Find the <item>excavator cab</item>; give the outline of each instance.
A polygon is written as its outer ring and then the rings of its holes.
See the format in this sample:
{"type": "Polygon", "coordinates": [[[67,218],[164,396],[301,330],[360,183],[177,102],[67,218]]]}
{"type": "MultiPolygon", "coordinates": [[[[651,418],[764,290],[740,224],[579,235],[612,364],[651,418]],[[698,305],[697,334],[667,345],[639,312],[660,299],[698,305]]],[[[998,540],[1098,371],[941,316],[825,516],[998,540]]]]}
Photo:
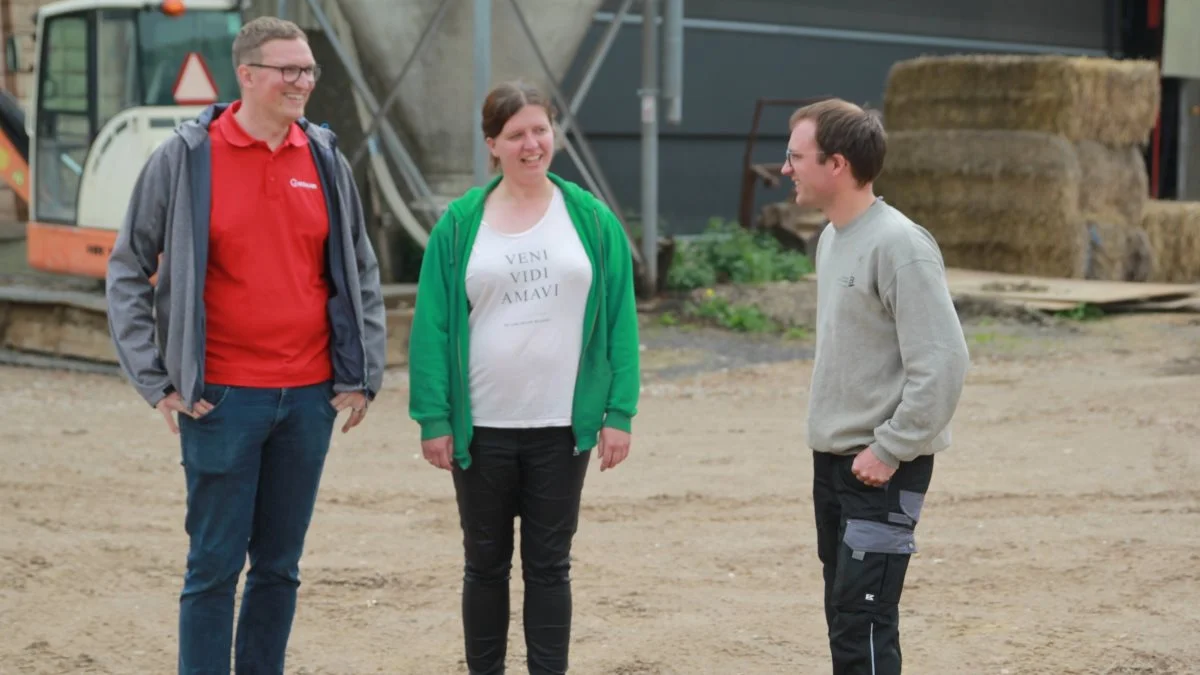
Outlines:
{"type": "Polygon", "coordinates": [[[232,60],[232,43],[243,22],[237,0],[167,0],[66,0],[42,7],[37,18],[36,80],[26,122],[30,184],[28,194],[27,259],[32,268],[51,273],[103,278],[112,244],[123,221],[135,181],[149,155],[185,120],[195,117],[208,103],[237,99],[238,91],[232,60]]]}

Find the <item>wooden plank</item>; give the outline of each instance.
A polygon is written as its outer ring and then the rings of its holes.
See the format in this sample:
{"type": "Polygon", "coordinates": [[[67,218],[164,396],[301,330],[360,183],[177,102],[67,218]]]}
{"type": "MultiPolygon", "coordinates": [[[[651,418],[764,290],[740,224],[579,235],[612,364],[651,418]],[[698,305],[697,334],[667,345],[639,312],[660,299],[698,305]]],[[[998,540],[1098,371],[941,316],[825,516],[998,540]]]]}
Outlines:
{"type": "MultiPolygon", "coordinates": [[[[1041,277],[956,268],[948,268],[946,272],[947,281],[952,295],[981,298],[1044,311],[1064,311],[1086,304],[1129,311],[1182,310],[1200,311],[1200,284],[1121,282],[1041,277]]],[[[816,274],[808,274],[805,280],[816,281],[816,274]]]]}
{"type": "Polygon", "coordinates": [[[1200,294],[1200,285],[1126,282],[1052,278],[948,268],[947,278],[952,294],[997,297],[1025,300],[1043,300],[1102,306],[1109,304],[1187,298],[1200,294]]]}
{"type": "Polygon", "coordinates": [[[1031,310],[1055,312],[1065,311],[1077,308],[1081,304],[1076,302],[1044,299],[1029,299],[1008,297],[1003,295],[982,293],[978,294],[955,294],[953,297],[979,301],[986,301],[1006,305],[1021,307],[1031,310]]]}
{"type": "Polygon", "coordinates": [[[996,299],[1006,303],[1024,307],[1028,309],[1035,310],[1056,312],[1072,310],[1079,307],[1079,303],[1067,301],[1048,300],[1038,299],[1023,299],[1005,298],[1001,297],[996,299]]]}
{"type": "Polygon", "coordinates": [[[1115,311],[1145,311],[1149,312],[1156,311],[1177,311],[1200,312],[1200,296],[1189,296],[1167,300],[1150,300],[1133,303],[1117,303],[1105,307],[1106,310],[1115,311]]]}

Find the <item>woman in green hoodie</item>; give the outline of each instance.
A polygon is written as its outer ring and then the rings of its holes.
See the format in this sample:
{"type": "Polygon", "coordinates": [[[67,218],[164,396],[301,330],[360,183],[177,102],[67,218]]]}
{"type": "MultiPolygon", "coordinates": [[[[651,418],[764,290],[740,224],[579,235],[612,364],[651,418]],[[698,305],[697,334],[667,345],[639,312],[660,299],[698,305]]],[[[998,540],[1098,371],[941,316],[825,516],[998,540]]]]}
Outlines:
{"type": "Polygon", "coordinates": [[[520,82],[497,86],[485,99],[481,124],[498,176],[485,186],[474,188],[452,203],[431,234],[423,260],[410,343],[410,415],[420,424],[423,455],[433,466],[452,471],[466,553],[462,608],[468,670],[473,675],[504,672],[509,614],[509,579],[513,550],[513,519],[521,516],[521,555],[525,592],[523,613],[530,674],[566,673],[571,627],[570,553],[589,456],[597,453],[601,472],[616,466],[627,457],[640,386],[638,329],[630,248],[619,221],[602,202],[577,185],[548,172],[555,148],[554,106],[539,90],[520,82]]]}

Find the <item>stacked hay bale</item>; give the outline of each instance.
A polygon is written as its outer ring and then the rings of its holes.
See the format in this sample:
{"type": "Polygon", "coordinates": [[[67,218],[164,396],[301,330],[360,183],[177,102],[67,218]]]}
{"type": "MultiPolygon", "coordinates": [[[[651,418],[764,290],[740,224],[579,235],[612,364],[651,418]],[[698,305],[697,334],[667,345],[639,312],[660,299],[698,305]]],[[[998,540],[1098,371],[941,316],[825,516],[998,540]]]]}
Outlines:
{"type": "Polygon", "coordinates": [[[1153,275],[1154,257],[1149,238],[1142,224],[1143,211],[1148,200],[1149,187],[1146,165],[1140,148],[1134,143],[1112,146],[1093,140],[1082,140],[1073,144],[1080,165],[1082,178],[1080,189],[1080,214],[1086,225],[1089,242],[1088,266],[1084,269],[1084,277],[1104,280],[1149,281],[1153,275]]]}
{"type": "Polygon", "coordinates": [[[880,194],[918,223],[927,228],[938,241],[948,266],[1059,277],[1081,277],[1087,262],[1087,233],[1080,216],[1079,199],[1082,172],[1066,138],[1037,132],[982,130],[889,132],[889,148],[884,171],[878,182],[880,194]]]}
{"type": "Polygon", "coordinates": [[[921,57],[895,64],[889,76],[883,114],[889,137],[889,153],[878,185],[879,193],[932,232],[942,245],[948,266],[1057,277],[1145,280],[1151,276],[1150,244],[1141,222],[1149,185],[1141,149],[1155,123],[1160,98],[1158,69],[1154,62],[1053,56],[978,56],[921,57]]]}
{"type": "Polygon", "coordinates": [[[1142,216],[1142,226],[1147,233],[1151,249],[1155,257],[1155,268],[1150,280],[1167,283],[1200,283],[1200,202],[1150,200],[1146,203],[1142,216]]]}

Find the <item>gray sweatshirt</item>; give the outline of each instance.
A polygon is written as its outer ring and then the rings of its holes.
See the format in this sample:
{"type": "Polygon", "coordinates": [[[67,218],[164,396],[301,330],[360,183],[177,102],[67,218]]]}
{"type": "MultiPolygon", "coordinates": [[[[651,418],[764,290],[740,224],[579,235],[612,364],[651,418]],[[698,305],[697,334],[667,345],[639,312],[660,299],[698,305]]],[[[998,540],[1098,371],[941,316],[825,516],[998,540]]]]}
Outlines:
{"type": "Polygon", "coordinates": [[[879,198],[861,216],[839,228],[828,224],[820,237],[815,261],[818,283],[816,348],[808,415],[808,444],[814,451],[844,454],[869,445],[883,462],[895,468],[902,462],[947,448],[950,442],[949,424],[957,406],[970,363],[964,335],[946,283],[942,255],[931,234],[879,198]]]}

